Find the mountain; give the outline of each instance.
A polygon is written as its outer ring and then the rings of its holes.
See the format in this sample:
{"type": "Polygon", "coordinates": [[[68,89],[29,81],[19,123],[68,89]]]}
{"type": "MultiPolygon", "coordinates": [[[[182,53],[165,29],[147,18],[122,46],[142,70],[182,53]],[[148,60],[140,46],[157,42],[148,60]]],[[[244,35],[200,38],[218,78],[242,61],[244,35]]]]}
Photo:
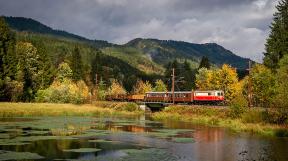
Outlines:
{"type": "MultiPolygon", "coordinates": [[[[199,44],[191,43],[180,41],[167,40],[147,39],[138,38],[130,41],[123,45],[117,45],[101,40],[92,40],[64,31],[56,30],[30,18],[16,17],[4,17],[6,21],[12,29],[16,30],[20,39],[26,40],[27,38],[34,42],[41,41],[51,50],[47,51],[51,54],[59,53],[60,48],[55,48],[55,46],[60,46],[66,44],[66,47],[71,48],[77,44],[81,44],[85,48],[89,48],[89,50],[96,50],[100,49],[105,56],[116,58],[145,73],[163,74],[165,65],[170,62],[176,59],[183,62],[185,60],[189,62],[192,68],[197,68],[202,57],[205,56],[209,59],[214,66],[220,66],[225,63],[237,68],[238,69],[247,69],[249,59],[243,58],[235,54],[221,46],[215,43],[199,44]],[[53,45],[45,44],[50,41],[53,45]]],[[[86,52],[86,61],[91,61],[91,56],[86,52]]]]}
{"type": "Polygon", "coordinates": [[[212,62],[210,63],[220,66],[225,63],[237,68],[241,69],[245,69],[248,67],[248,63],[249,59],[246,59],[236,55],[230,51],[219,45],[215,43],[197,44],[180,41],[166,40],[149,39],[145,39],[137,38],[124,45],[136,48],[143,52],[155,62],[159,64],[165,64],[172,60],[177,59],[187,59],[195,62],[199,62],[204,55],[212,62]]]}

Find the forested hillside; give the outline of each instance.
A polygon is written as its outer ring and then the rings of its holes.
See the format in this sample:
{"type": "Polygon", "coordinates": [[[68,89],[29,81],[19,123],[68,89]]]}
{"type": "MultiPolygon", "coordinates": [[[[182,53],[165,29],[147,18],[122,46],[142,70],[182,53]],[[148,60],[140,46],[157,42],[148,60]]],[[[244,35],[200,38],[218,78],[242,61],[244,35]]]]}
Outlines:
{"type": "MultiPolygon", "coordinates": [[[[175,59],[182,60],[187,59],[192,65],[192,67],[197,67],[200,61],[203,56],[207,57],[214,65],[220,66],[226,63],[231,65],[236,68],[243,69],[248,67],[248,60],[238,56],[226,49],[221,46],[214,43],[202,44],[196,44],[185,42],[169,40],[145,39],[138,38],[130,41],[127,44],[121,45],[112,44],[102,40],[90,40],[86,38],[63,31],[55,30],[39,22],[29,18],[15,17],[5,17],[6,21],[13,30],[21,31],[51,35],[55,36],[59,38],[66,38],[66,39],[79,41],[86,44],[94,47],[101,48],[105,51],[107,51],[103,53],[110,54],[114,54],[123,59],[123,55],[132,53],[134,57],[138,56],[150,59],[155,63],[162,66],[162,67],[175,59]]],[[[131,56],[132,55],[128,55],[130,60],[131,56]]]]}
{"type": "Polygon", "coordinates": [[[145,53],[148,56],[155,62],[159,64],[166,64],[172,60],[176,59],[183,60],[187,59],[196,67],[198,67],[198,64],[203,56],[208,58],[212,64],[215,64],[216,66],[220,66],[224,64],[229,64],[234,67],[241,69],[246,69],[248,66],[248,60],[234,54],[230,51],[217,44],[213,43],[201,44],[196,44],[180,41],[167,40],[147,39],[142,39],[138,38],[131,41],[124,45],[127,46],[134,47],[145,53]]]}
{"type": "MultiPolygon", "coordinates": [[[[235,55],[231,52],[216,44],[194,44],[176,41],[169,41],[150,39],[135,39],[123,45],[118,45],[99,40],[91,40],[63,31],[55,30],[36,21],[31,19],[23,18],[5,17],[1,20],[3,44],[1,48],[3,60],[0,65],[4,67],[0,72],[2,74],[0,83],[1,93],[1,100],[7,100],[30,101],[38,97],[42,99],[47,95],[61,89],[55,97],[59,97],[64,94],[69,86],[70,92],[74,90],[73,100],[77,100],[78,96],[75,92],[82,93],[87,97],[87,93],[94,95],[95,89],[104,91],[116,81],[116,85],[122,85],[127,92],[135,92],[134,85],[141,84],[140,79],[148,91],[152,86],[148,83],[157,84],[161,79],[170,90],[171,67],[176,68],[176,77],[183,79],[176,86],[176,90],[190,90],[195,87],[195,77],[198,68],[201,60],[206,60],[213,67],[219,67],[226,63],[239,69],[246,69],[248,60],[235,55]]],[[[98,92],[97,97],[103,97],[98,92]]]]}

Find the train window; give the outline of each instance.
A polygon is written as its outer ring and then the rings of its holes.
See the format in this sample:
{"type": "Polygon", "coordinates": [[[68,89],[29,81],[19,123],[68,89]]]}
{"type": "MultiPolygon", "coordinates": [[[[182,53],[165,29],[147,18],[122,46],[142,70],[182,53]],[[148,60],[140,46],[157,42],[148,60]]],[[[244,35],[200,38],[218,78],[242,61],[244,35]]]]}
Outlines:
{"type": "Polygon", "coordinates": [[[217,92],[217,96],[221,96],[221,92],[217,92]]]}

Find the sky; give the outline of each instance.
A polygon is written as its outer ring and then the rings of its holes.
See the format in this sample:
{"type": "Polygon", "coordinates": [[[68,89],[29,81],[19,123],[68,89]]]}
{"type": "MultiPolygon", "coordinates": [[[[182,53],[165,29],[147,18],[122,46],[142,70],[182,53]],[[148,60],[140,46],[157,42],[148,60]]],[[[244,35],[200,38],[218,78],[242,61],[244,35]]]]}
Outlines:
{"type": "Polygon", "coordinates": [[[274,12],[276,11],[275,6],[278,0],[0,0],[0,15],[27,17],[32,18],[53,28],[67,31],[90,39],[105,40],[114,43],[123,44],[135,38],[153,38],[165,40],[174,40],[185,41],[193,43],[216,43],[222,46],[240,56],[253,59],[261,63],[265,49],[265,43],[270,31],[269,27],[272,21],[274,12]]]}

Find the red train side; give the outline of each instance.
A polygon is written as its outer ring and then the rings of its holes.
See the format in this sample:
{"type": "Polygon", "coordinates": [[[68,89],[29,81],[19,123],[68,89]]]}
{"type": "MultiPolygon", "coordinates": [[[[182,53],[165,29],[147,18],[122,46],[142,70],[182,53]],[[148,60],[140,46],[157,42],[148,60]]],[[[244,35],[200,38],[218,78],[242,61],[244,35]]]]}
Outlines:
{"type": "MultiPolygon", "coordinates": [[[[219,103],[223,101],[224,101],[224,92],[220,90],[211,90],[209,91],[180,91],[174,92],[175,96],[174,101],[175,99],[175,103],[182,103],[197,104],[208,103],[206,104],[215,103],[219,103]]],[[[165,102],[170,103],[168,102],[173,102],[172,92],[147,92],[144,100],[146,102],[165,102]]]]}

